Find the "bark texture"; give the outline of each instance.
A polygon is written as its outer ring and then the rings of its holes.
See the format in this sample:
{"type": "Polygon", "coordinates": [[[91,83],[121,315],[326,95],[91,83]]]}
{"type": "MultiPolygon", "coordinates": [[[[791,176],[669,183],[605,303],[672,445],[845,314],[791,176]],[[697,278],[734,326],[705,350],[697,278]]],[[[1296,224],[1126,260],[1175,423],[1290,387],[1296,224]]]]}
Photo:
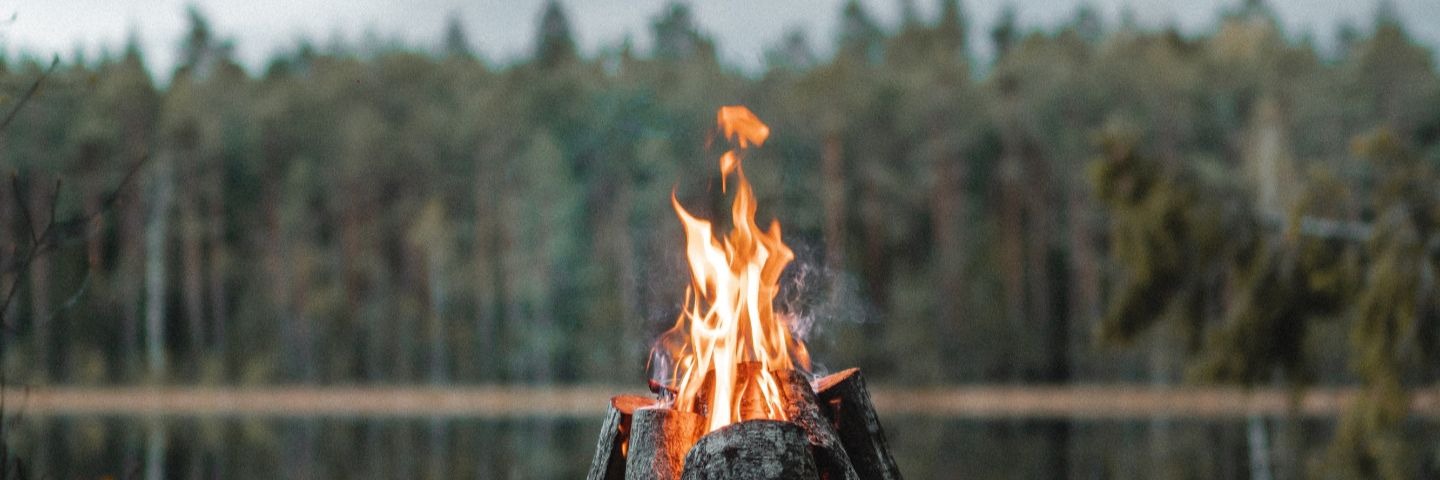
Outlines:
{"type": "Polygon", "coordinates": [[[683,480],[815,480],[820,478],[803,429],[791,422],[771,420],[752,420],[726,426],[702,437],[685,457],[683,480]]]}
{"type": "Polygon", "coordinates": [[[903,478],[889,451],[885,437],[863,379],[858,369],[852,368],[820,379],[816,386],[818,403],[826,409],[844,448],[861,480],[887,480],[903,478]]]}
{"type": "Polygon", "coordinates": [[[654,405],[656,401],[647,397],[632,395],[619,395],[612,398],[601,431],[586,480],[620,480],[624,478],[626,462],[625,452],[628,442],[634,412],[640,408],[654,405]]]}
{"type": "Polygon", "coordinates": [[[821,479],[828,480],[859,480],[858,475],[830,420],[823,414],[807,375],[790,369],[789,371],[775,371],[774,375],[780,380],[786,415],[791,422],[801,427],[809,444],[821,479]]]}
{"type": "Polygon", "coordinates": [[[705,419],[698,414],[660,407],[638,408],[633,415],[624,477],[628,480],[676,480],[681,478],[681,470],[686,453],[705,431],[705,419]]]}

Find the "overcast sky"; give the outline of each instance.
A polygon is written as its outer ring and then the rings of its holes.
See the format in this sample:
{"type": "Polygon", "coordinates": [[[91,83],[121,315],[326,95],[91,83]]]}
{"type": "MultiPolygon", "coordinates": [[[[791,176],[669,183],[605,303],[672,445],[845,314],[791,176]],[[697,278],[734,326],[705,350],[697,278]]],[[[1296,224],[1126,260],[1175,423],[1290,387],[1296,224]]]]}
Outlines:
{"type": "MultiPolygon", "coordinates": [[[[504,63],[524,55],[530,49],[534,28],[544,0],[62,0],[31,0],[20,2],[0,2],[0,33],[0,40],[8,53],[58,54],[67,58],[80,49],[93,56],[103,48],[118,50],[129,32],[136,32],[143,42],[152,71],[169,72],[185,25],[185,5],[198,4],[221,36],[235,40],[240,60],[255,70],[274,52],[292,49],[303,36],[323,45],[338,37],[354,42],[371,32],[421,47],[437,45],[447,16],[459,14],[475,47],[489,62],[504,63]]],[[[691,0],[700,27],[717,39],[724,60],[750,69],[760,65],[764,52],[792,27],[806,30],[817,49],[829,48],[843,0],[691,0]]],[[[970,18],[975,49],[984,56],[991,50],[984,35],[1005,3],[1014,3],[1024,27],[1045,28],[1067,20],[1081,3],[1092,4],[1113,24],[1122,9],[1129,8],[1143,26],[1175,25],[1192,34],[1213,28],[1220,12],[1238,1],[1192,0],[961,0],[970,18]]],[[[641,49],[648,45],[648,25],[667,0],[564,0],[577,37],[586,53],[618,43],[628,34],[641,49]]],[[[1378,0],[1270,0],[1291,37],[1311,33],[1323,49],[1331,46],[1337,25],[1347,21],[1368,28],[1378,0]]],[[[1440,0],[1393,0],[1413,35],[1432,48],[1440,44],[1440,0]]],[[[896,24],[899,0],[865,0],[870,12],[887,25],[896,24]]],[[[936,0],[914,0],[924,13],[934,12],[936,0]]]]}

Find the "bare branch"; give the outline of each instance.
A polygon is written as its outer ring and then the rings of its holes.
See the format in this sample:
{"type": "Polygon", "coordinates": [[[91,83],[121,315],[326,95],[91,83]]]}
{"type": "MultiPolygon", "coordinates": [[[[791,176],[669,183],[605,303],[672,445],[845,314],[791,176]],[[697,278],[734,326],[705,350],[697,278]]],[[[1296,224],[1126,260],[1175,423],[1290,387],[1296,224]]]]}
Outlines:
{"type": "MultiPolygon", "coordinates": [[[[148,155],[142,157],[131,165],[115,188],[102,197],[102,203],[93,210],[81,215],[61,221],[53,221],[55,211],[52,207],[51,214],[52,221],[41,234],[32,235],[32,251],[38,252],[36,256],[42,255],[47,251],[73,240],[87,238],[89,233],[87,226],[97,218],[109,212],[118,204],[123,192],[133,182],[139,171],[149,160],[148,155]]],[[[17,274],[27,268],[24,255],[18,261],[3,270],[3,274],[17,274]]],[[[22,213],[28,217],[30,214],[27,206],[22,204],[22,213]]],[[[59,185],[57,181],[56,197],[52,197],[52,205],[58,197],[59,185]]]]}
{"type": "Polygon", "coordinates": [[[38,92],[42,85],[53,71],[57,68],[60,62],[58,55],[53,58],[50,66],[40,75],[12,109],[0,123],[0,131],[4,131],[14,120],[25,106],[38,92]]]}

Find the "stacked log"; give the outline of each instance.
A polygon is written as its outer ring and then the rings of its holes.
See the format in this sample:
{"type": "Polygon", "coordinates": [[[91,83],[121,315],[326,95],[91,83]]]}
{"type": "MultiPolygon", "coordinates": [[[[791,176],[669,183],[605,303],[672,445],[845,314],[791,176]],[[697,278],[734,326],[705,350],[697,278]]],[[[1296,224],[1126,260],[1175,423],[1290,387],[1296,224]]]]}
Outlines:
{"type": "Polygon", "coordinates": [[[897,480],[902,478],[889,449],[887,442],[863,378],[858,369],[853,368],[821,378],[816,385],[818,403],[826,408],[840,440],[860,478],[867,480],[897,480]]]}
{"type": "MultiPolygon", "coordinates": [[[[897,480],[902,478],[891,454],[862,376],[856,368],[822,378],[813,387],[804,373],[786,370],[769,372],[780,382],[785,420],[756,419],[747,413],[757,411],[764,400],[752,395],[759,389],[741,388],[740,404],[743,420],[706,434],[707,418],[699,413],[678,411],[649,398],[621,395],[612,400],[587,480],[897,480]]],[[[741,364],[742,372],[756,373],[755,364],[741,364]]]]}
{"type": "Polygon", "coordinates": [[[740,479],[817,480],[819,476],[809,450],[804,431],[795,423],[773,420],[750,420],[726,426],[702,437],[685,457],[682,480],[735,480],[740,479]]]}
{"type": "Polygon", "coordinates": [[[625,467],[625,480],[680,480],[683,462],[686,454],[705,432],[706,423],[704,417],[694,413],[657,406],[642,408],[635,411],[631,429],[629,455],[625,467]]]}
{"type": "Polygon", "coordinates": [[[657,404],[657,400],[635,395],[619,395],[612,398],[601,431],[594,456],[586,480],[622,480],[625,476],[626,453],[633,414],[637,409],[657,404]]]}
{"type": "Polygon", "coordinates": [[[791,421],[803,429],[819,470],[821,480],[859,480],[857,473],[830,419],[825,415],[806,375],[800,372],[792,371],[774,372],[780,381],[785,403],[785,414],[791,421]]]}

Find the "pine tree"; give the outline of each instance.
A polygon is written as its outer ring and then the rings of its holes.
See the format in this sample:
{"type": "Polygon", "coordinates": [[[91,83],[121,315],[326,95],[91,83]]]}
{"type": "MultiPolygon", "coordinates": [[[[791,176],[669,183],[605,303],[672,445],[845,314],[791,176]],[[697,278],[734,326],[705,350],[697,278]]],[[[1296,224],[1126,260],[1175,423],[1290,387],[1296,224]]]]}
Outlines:
{"type": "Polygon", "coordinates": [[[536,35],[534,57],[537,64],[543,68],[553,67],[573,61],[578,58],[577,49],[565,9],[559,0],[551,0],[546,3],[539,24],[536,35]]]}

